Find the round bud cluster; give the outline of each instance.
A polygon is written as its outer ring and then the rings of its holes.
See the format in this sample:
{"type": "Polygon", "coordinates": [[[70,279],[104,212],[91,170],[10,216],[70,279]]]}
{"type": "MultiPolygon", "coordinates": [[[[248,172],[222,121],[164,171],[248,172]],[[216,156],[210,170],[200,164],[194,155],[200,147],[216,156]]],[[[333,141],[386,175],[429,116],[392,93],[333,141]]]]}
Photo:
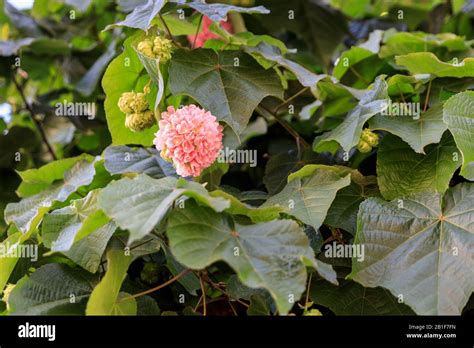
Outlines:
{"type": "Polygon", "coordinates": [[[371,151],[373,147],[377,147],[379,143],[379,136],[375,133],[370,130],[371,129],[364,129],[362,132],[357,148],[361,153],[367,153],[371,151]]]}
{"type": "Polygon", "coordinates": [[[153,112],[149,108],[149,104],[144,93],[127,92],[122,94],[118,102],[118,106],[120,110],[126,114],[125,126],[129,129],[134,132],[139,132],[151,127],[155,122],[155,118],[153,112]]]}
{"type": "Polygon", "coordinates": [[[147,38],[138,43],[137,50],[144,55],[150,58],[155,59],[159,59],[161,63],[165,63],[171,59],[173,48],[171,40],[165,38],[160,36],[157,36],[153,38],[147,38]]]}

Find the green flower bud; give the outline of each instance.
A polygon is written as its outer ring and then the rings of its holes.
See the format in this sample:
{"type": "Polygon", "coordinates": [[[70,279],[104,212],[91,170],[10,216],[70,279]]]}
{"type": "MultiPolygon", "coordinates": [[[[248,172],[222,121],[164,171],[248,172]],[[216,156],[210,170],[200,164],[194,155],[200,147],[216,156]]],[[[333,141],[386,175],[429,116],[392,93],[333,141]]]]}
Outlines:
{"type": "Polygon", "coordinates": [[[172,41],[168,39],[158,36],[154,39],[153,44],[153,51],[155,58],[159,58],[160,59],[160,63],[165,63],[171,59],[172,52],[173,50],[172,41]]]}
{"type": "Polygon", "coordinates": [[[138,113],[143,112],[149,109],[149,104],[144,93],[136,93],[134,98],[132,102],[130,104],[131,109],[133,110],[132,112],[138,113]]]}
{"type": "Polygon", "coordinates": [[[369,129],[364,129],[361,135],[361,139],[368,143],[371,147],[377,147],[379,143],[379,137],[377,134],[373,132],[369,129]]]}
{"type": "Polygon", "coordinates": [[[135,111],[130,107],[132,103],[135,98],[135,93],[133,92],[127,92],[122,94],[118,102],[118,106],[120,110],[124,113],[131,113],[135,111]]]}
{"type": "Polygon", "coordinates": [[[371,151],[372,149],[372,147],[365,141],[361,139],[358,144],[357,147],[358,150],[362,153],[367,153],[371,151]]]}
{"type": "Polygon", "coordinates": [[[159,265],[153,262],[147,262],[144,266],[140,274],[140,277],[142,281],[148,284],[154,284],[158,282],[159,278],[159,273],[160,269],[159,265]]]}
{"type": "Polygon", "coordinates": [[[129,129],[134,132],[140,132],[146,129],[152,127],[155,122],[155,120],[153,112],[149,110],[145,111],[146,112],[127,114],[125,122],[125,126],[129,129]]]}
{"type": "Polygon", "coordinates": [[[153,41],[150,39],[144,39],[143,41],[139,42],[137,46],[137,50],[144,55],[151,58],[154,58],[153,47],[153,41]]]}

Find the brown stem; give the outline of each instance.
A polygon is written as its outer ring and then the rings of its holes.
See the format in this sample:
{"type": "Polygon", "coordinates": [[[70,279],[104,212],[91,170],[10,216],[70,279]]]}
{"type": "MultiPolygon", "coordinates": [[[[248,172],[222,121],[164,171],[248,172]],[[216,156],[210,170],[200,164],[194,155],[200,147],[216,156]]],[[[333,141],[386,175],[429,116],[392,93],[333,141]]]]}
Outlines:
{"type": "Polygon", "coordinates": [[[262,109],[274,117],[279,124],[283,127],[295,138],[297,142],[299,142],[305,146],[305,147],[309,147],[310,145],[300,136],[298,132],[297,132],[289,125],[276,114],[275,114],[270,110],[261,104],[257,110],[258,113],[260,107],[262,109]]]}
{"type": "Polygon", "coordinates": [[[206,316],[207,314],[206,296],[206,292],[203,280],[201,275],[199,278],[200,279],[200,283],[202,294],[203,312],[203,316],[206,316]]]}
{"type": "Polygon", "coordinates": [[[304,87],[304,88],[297,92],[297,93],[290,97],[279,105],[277,106],[273,112],[275,114],[284,106],[302,94],[309,90],[309,87],[304,87]]]}
{"type": "Polygon", "coordinates": [[[176,41],[173,36],[165,20],[161,14],[159,14],[159,17],[168,35],[172,41],[176,46],[181,47],[181,45],[177,42],[176,41]]]}
{"type": "Polygon", "coordinates": [[[48,140],[45,132],[40,121],[35,117],[35,115],[34,111],[31,106],[27,100],[23,90],[19,83],[18,83],[14,74],[12,74],[12,80],[24,103],[30,115],[30,116],[39,132],[41,136],[42,140],[45,144],[49,152],[54,160],[57,160],[57,157],[53,148],[49,142],[48,140]]]}
{"type": "Polygon", "coordinates": [[[124,298],[116,302],[118,303],[126,301],[130,299],[140,297],[159,290],[173,283],[181,278],[187,274],[191,271],[190,269],[186,269],[166,282],[154,288],[132,295],[128,297],[124,298]]]}
{"type": "Polygon", "coordinates": [[[201,27],[204,15],[201,15],[199,20],[197,28],[193,42],[192,47],[193,50],[195,47],[195,46],[199,32],[200,32],[201,27]]]}
{"type": "Polygon", "coordinates": [[[431,89],[432,80],[430,80],[428,87],[427,93],[425,99],[424,107],[423,108],[423,112],[427,112],[426,111],[428,105],[431,89]]]}

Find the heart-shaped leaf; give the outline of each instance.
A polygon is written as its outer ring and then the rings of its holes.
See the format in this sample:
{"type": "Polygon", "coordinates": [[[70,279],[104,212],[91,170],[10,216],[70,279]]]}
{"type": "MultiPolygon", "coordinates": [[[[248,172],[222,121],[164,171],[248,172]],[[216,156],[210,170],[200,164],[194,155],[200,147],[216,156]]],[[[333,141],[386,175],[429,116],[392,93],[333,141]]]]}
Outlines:
{"type": "Polygon", "coordinates": [[[283,99],[283,91],[278,76],[273,69],[266,70],[262,67],[249,55],[240,51],[225,51],[217,53],[210,49],[199,49],[191,51],[182,49],[175,52],[169,69],[170,75],[170,88],[172,93],[188,95],[200,103],[203,108],[210,111],[214,116],[230,125],[236,133],[241,133],[245,128],[253,112],[264,97],[271,96],[283,99]]]}
{"type": "Polygon", "coordinates": [[[472,251],[474,247],[474,231],[473,227],[474,215],[472,208],[474,197],[474,185],[465,183],[448,190],[444,197],[437,193],[421,193],[410,197],[387,202],[378,198],[370,198],[361,204],[358,217],[358,228],[355,243],[363,245],[365,249],[365,259],[360,262],[353,258],[353,269],[350,277],[366,287],[382,286],[390,290],[392,294],[406,303],[417,313],[423,315],[460,315],[462,310],[474,289],[474,280],[472,251]]]}

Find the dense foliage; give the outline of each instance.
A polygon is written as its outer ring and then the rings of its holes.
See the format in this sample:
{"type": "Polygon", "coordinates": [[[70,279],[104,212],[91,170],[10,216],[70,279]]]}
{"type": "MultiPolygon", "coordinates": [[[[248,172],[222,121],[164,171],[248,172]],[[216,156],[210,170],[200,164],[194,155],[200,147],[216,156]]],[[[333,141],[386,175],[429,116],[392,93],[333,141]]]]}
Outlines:
{"type": "Polygon", "coordinates": [[[329,0],[240,0],[213,2],[174,0],[36,0],[31,10],[21,12],[4,0],[0,0],[0,102],[3,116],[0,120],[1,221],[0,230],[0,312],[7,314],[146,315],[370,315],[459,314],[472,308],[469,300],[474,289],[474,186],[474,73],[473,42],[474,2],[458,0],[329,0]],[[23,255],[28,251],[37,252],[36,257],[23,255]]]}

